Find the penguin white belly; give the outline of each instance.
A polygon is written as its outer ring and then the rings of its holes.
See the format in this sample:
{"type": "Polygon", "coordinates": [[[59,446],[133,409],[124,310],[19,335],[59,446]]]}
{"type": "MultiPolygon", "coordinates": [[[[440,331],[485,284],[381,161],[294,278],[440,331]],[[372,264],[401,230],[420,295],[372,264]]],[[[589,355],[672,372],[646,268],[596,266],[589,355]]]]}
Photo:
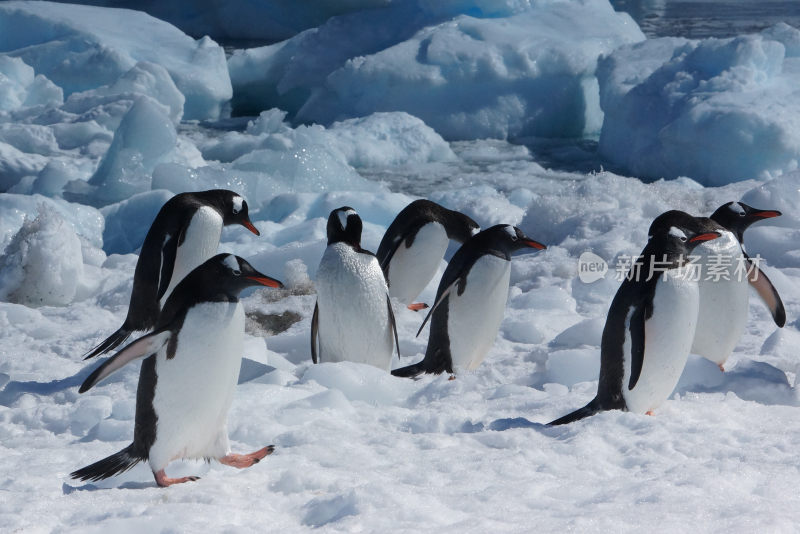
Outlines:
{"type": "Polygon", "coordinates": [[[435,275],[447,249],[449,242],[445,228],[437,222],[432,222],[425,225],[418,231],[410,248],[406,247],[405,242],[401,243],[393,256],[388,269],[389,289],[389,294],[405,304],[411,304],[435,275]]]}
{"type": "Polygon", "coordinates": [[[744,259],[740,244],[732,232],[723,232],[722,237],[702,244],[695,250],[701,257],[702,272],[699,282],[699,310],[696,331],[691,352],[702,356],[720,365],[724,364],[740,339],[745,327],[748,313],[749,284],[741,263],[744,259]],[[737,267],[742,271],[737,273],[737,267]]]}
{"type": "Polygon", "coordinates": [[[388,291],[383,273],[375,256],[357,252],[351,247],[342,243],[336,243],[327,247],[319,266],[317,277],[319,358],[321,362],[351,361],[370,364],[389,371],[393,352],[394,338],[390,323],[387,296],[388,291]]]}
{"type": "Polygon", "coordinates": [[[186,228],[183,242],[178,245],[172,274],[168,288],[160,300],[161,308],[175,287],[186,275],[208,259],[216,254],[223,227],[223,220],[219,213],[211,207],[203,206],[196,211],[186,228]]]}
{"type": "Polygon", "coordinates": [[[478,259],[473,265],[466,278],[466,288],[460,296],[456,285],[448,296],[448,320],[447,324],[453,370],[471,370],[478,367],[493,344],[504,316],[509,287],[511,261],[487,253],[478,259]]]}
{"type": "MultiPolygon", "coordinates": [[[[645,320],[644,332],[645,336],[644,358],[639,378],[633,389],[629,389],[631,369],[631,343],[630,334],[626,327],[626,338],[623,351],[625,359],[624,375],[622,389],[627,408],[631,412],[644,413],[656,408],[671,395],[684,369],[692,343],[697,321],[699,294],[697,282],[691,279],[690,269],[682,270],[683,274],[676,275],[679,271],[672,269],[660,277],[656,285],[653,301],[653,312],[650,318],[645,320]]],[[[630,322],[631,310],[626,323],[630,322]]]]}
{"type": "Polygon", "coordinates": [[[165,350],[160,351],[156,358],[156,382],[153,406],[157,416],[156,439],[149,452],[149,462],[154,471],[161,469],[175,458],[220,458],[228,453],[227,416],[238,379],[243,349],[244,313],[240,302],[209,302],[196,305],[189,310],[178,336],[176,352],[173,359],[167,359],[165,350]]]}

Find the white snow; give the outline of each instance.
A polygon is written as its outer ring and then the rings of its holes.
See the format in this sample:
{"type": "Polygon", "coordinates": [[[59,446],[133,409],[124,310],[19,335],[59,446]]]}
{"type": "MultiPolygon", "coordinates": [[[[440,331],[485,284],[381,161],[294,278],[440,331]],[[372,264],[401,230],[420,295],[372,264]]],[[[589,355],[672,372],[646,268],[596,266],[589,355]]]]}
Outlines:
{"type": "MultiPolygon", "coordinates": [[[[354,2],[335,7],[353,11],[270,47],[235,53],[230,62],[241,101],[254,103],[253,116],[200,123],[191,119],[218,116],[230,94],[221,48],[207,40],[194,41],[168,25],[136,12],[40,2],[0,2],[0,531],[180,531],[472,532],[591,531],[794,531],[800,518],[797,447],[800,437],[797,348],[800,341],[800,171],[796,170],[799,31],[784,25],[731,40],[642,40],[636,24],[601,0],[354,2]],[[283,280],[288,289],[251,291],[243,299],[248,316],[242,371],[227,424],[234,452],[251,452],[274,442],[277,451],[257,465],[242,471],[212,463],[179,460],[166,469],[170,476],[200,475],[200,481],[158,490],[146,464],[97,484],[69,480],[68,473],[117,451],[132,440],[139,365],[132,363],[83,396],[76,389],[97,363],[80,356],[120,325],[127,311],[138,250],[157,210],[175,193],[216,187],[234,189],[246,200],[260,237],[235,224],[223,230],[219,251],[242,255],[258,270],[283,280]],[[483,227],[514,223],[548,250],[512,258],[508,300],[497,338],[481,366],[450,381],[447,376],[400,379],[374,367],[347,362],[311,365],[309,340],[316,271],[326,244],[326,221],[331,209],[351,205],[364,221],[362,245],[373,252],[393,217],[420,195],[466,213],[483,227]],[[732,199],[784,214],[751,226],[744,241],[784,299],[788,324],[779,330],[758,297],[751,298],[747,325],[722,374],[713,363],[691,355],[675,392],[652,417],[610,411],[561,428],[542,425],[586,403],[596,392],[602,329],[625,259],[642,251],[651,219],[671,208],[705,216],[732,199]],[[639,154],[619,164],[630,173],[549,171],[526,147],[483,136],[597,134],[604,119],[601,149],[607,156],[639,154]],[[578,258],[587,251],[609,263],[605,276],[589,284],[578,279],[578,258]],[[632,170],[636,164],[677,168],[688,177],[644,182],[663,174],[632,170]],[[325,123],[298,125],[287,120],[297,113],[325,123]],[[403,100],[403,107],[378,107],[381,97],[403,100]],[[594,59],[602,53],[598,94],[594,59]]],[[[403,366],[423,358],[428,334],[415,335],[425,314],[395,307],[403,366]]],[[[432,303],[445,261],[419,299],[432,303]]]]}

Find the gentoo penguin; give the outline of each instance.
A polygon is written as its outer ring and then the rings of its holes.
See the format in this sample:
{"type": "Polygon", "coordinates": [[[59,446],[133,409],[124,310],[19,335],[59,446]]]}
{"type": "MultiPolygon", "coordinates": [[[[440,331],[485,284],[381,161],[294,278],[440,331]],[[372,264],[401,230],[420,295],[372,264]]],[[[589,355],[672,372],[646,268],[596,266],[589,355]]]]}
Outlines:
{"type": "Polygon", "coordinates": [[[440,205],[428,200],[420,199],[412,202],[400,212],[385,232],[376,255],[387,280],[390,296],[396,298],[410,309],[417,311],[426,307],[425,303],[412,303],[434,276],[445,253],[450,239],[463,243],[473,235],[479,231],[479,225],[469,217],[459,212],[447,209],[440,205]]]}
{"type": "Polygon", "coordinates": [[[180,282],[167,300],[153,331],[128,345],[93,371],[80,387],[79,392],[83,393],[124,365],[139,358],[145,358],[141,367],[137,392],[134,437],[130,445],[118,453],[71,473],[72,478],[83,480],[100,480],[128,470],[140,461],[149,462],[157,484],[163,486],[194,480],[198,477],[168,478],[163,469],[174,459],[215,459],[224,464],[240,468],[250,466],[272,452],[272,445],[246,455],[230,453],[227,431],[227,415],[238,379],[243,349],[244,315],[238,296],[243,289],[256,285],[283,287],[280,282],[257,272],[245,259],[229,254],[218,254],[195,269],[180,282]]]}
{"type": "Polygon", "coordinates": [[[313,314],[311,329],[311,350],[313,363],[348,361],[367,363],[389,371],[394,347],[398,346],[395,321],[383,272],[374,254],[360,247],[362,222],[355,210],[346,206],[331,211],[327,225],[328,244],[319,265],[316,282],[317,300],[313,314]]]}
{"type": "Polygon", "coordinates": [[[779,295],[769,279],[746,254],[743,243],[743,233],[752,223],[782,214],[776,210],[758,210],[739,202],[728,202],[717,209],[708,220],[710,231],[717,231],[723,234],[720,238],[703,244],[697,248],[695,253],[701,256],[702,274],[699,285],[700,296],[697,328],[691,351],[716,363],[724,372],[724,364],[738,342],[744,330],[748,313],[749,285],[753,286],[771,311],[775,323],[780,327],[784,326],[786,318],[783,304],[779,295]]]}
{"type": "Polygon", "coordinates": [[[160,311],[170,293],[186,275],[216,253],[223,226],[240,224],[255,234],[261,235],[249,219],[247,202],[235,192],[226,190],[211,190],[199,192],[181,193],[168,200],[159,211],[148,232],[142,246],[135,270],[128,314],[122,326],[87,354],[85,360],[107,352],[122,344],[134,331],[148,331],[155,325],[160,311]]]}
{"type": "Polygon", "coordinates": [[[430,335],[424,358],[418,363],[392,371],[393,376],[414,377],[422,373],[454,373],[458,370],[473,370],[480,364],[493,344],[503,318],[509,288],[511,255],[515,251],[528,248],[540,250],[547,247],[526,236],[520,229],[510,225],[495,225],[477,234],[465,242],[453,256],[445,271],[439,284],[434,305],[423,322],[417,334],[421,332],[427,321],[431,319],[430,335]]]}
{"type": "Polygon", "coordinates": [[[597,396],[585,406],[548,424],[558,425],[572,422],[605,410],[619,409],[640,413],[649,413],[660,405],[673,391],[684,368],[695,332],[699,295],[696,264],[690,263],[688,256],[698,244],[718,238],[719,232],[707,232],[704,222],[684,212],[672,210],[659,215],[650,226],[648,242],[641,254],[635,261],[611,303],[601,340],[601,365],[597,396]]]}

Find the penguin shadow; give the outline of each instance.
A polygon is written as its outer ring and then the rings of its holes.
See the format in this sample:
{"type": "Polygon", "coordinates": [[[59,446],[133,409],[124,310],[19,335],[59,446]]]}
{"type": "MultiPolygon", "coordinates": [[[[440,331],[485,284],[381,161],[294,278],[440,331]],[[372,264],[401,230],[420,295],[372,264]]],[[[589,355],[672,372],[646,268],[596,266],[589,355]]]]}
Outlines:
{"type": "Polygon", "coordinates": [[[241,364],[238,382],[239,385],[255,380],[266,374],[276,370],[275,367],[268,365],[243,357],[241,364]]]}
{"type": "Polygon", "coordinates": [[[714,363],[706,359],[691,355],[675,390],[682,395],[688,393],[733,393],[743,400],[769,405],[779,405],[796,406],[800,405],[796,393],[784,371],[768,363],[746,359],[737,362],[736,366],[723,373],[714,363]]]}
{"type": "Polygon", "coordinates": [[[139,482],[129,481],[118,485],[110,486],[101,486],[91,483],[84,484],[79,486],[72,486],[66,483],[62,483],[62,491],[63,495],[68,495],[77,492],[82,492],[86,491],[91,492],[97,491],[125,489],[140,490],[144,489],[157,488],[157,484],[154,482],[139,482]]]}
{"type": "MultiPolygon", "coordinates": [[[[76,388],[81,385],[97,365],[89,365],[72,376],[47,382],[9,380],[0,391],[0,405],[10,407],[22,396],[27,393],[43,396],[51,395],[72,388],[76,388]]],[[[242,384],[256,379],[276,369],[275,367],[263,364],[243,357],[238,384],[242,384]]],[[[0,380],[0,388],[2,383],[0,380]]]]}
{"type": "Polygon", "coordinates": [[[83,382],[93,369],[92,365],[69,377],[53,380],[48,382],[26,381],[8,381],[5,386],[0,392],[0,405],[8,407],[18,400],[22,395],[29,393],[44,396],[50,395],[70,388],[77,387],[83,382]]]}

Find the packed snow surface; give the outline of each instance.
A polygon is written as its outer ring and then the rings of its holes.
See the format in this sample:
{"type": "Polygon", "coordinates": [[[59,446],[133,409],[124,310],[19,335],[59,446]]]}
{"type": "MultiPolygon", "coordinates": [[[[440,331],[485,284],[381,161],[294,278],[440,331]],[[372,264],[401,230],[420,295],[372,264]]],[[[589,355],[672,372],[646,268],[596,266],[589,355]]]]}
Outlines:
{"type": "MultiPolygon", "coordinates": [[[[788,163],[795,140],[792,75],[797,73],[798,30],[785,26],[731,40],[645,40],[633,23],[600,2],[455,0],[431,3],[394,2],[334,19],[273,48],[235,54],[230,61],[251,60],[252,74],[282,81],[286,106],[258,110],[251,116],[200,123],[184,119],[215,115],[230,95],[221,89],[228,72],[215,61],[222,51],[208,40],[195,41],[163,23],[135,12],[30,2],[0,2],[0,126],[0,526],[2,532],[280,531],[448,532],[613,531],[794,531],[800,517],[798,492],[800,297],[800,171],[788,163]],[[159,490],[146,463],[110,480],[85,484],[69,479],[70,472],[122,449],[132,440],[139,364],[130,364],[82,396],[77,387],[100,361],[84,362],[80,356],[120,326],[125,317],[139,248],[156,212],[176,192],[222,187],[244,195],[260,238],[236,225],[223,230],[220,251],[237,253],[288,288],[246,292],[247,329],[240,379],[227,424],[234,452],[251,452],[273,443],[277,451],[257,465],[241,471],[212,462],[176,461],[166,469],[169,476],[200,475],[199,481],[159,490]],[[508,301],[496,341],[480,366],[449,381],[446,375],[403,380],[371,366],[347,362],[310,364],[310,327],[316,274],[325,246],[329,211],[348,204],[364,219],[362,247],[374,251],[397,212],[421,196],[466,213],[482,226],[513,224],[549,248],[512,259],[508,301]],[[558,429],[542,425],[587,403],[596,393],[602,328],[626,259],[642,251],[652,219],[670,208],[706,216],[731,199],[784,214],[749,228],[744,240],[784,299],[788,323],[780,330],[752,291],[746,330],[722,372],[711,362],[692,355],[673,395],[651,417],[614,410],[558,429]],[[657,119],[697,143],[712,118],[730,114],[730,129],[715,130],[749,173],[683,177],[649,181],[613,172],[575,173],[545,169],[524,146],[486,138],[540,131],[534,99],[506,109],[499,105],[535,88],[541,98],[564,87],[562,126],[578,135],[605,118],[602,151],[645,150],[634,163],[678,161],[714,168],[724,163],[719,146],[671,145],[647,129],[657,119]],[[578,278],[578,258],[587,251],[609,264],[604,276],[589,284],[578,278]],[[382,93],[407,99],[408,108],[381,110],[369,106],[382,93]],[[302,108],[324,117],[324,124],[295,124],[290,118],[302,108]],[[625,118],[647,110],[638,131],[622,136],[625,118]],[[437,69],[442,91],[434,104],[424,98],[437,69]],[[357,110],[347,91],[362,88],[366,108],[357,110]],[[381,8],[396,16],[389,22],[375,15],[381,8]],[[594,61],[601,52],[599,89],[594,61]],[[187,89],[195,81],[210,93],[187,89]],[[326,108],[323,91],[337,101],[326,108]]],[[[424,316],[395,303],[402,358],[392,360],[393,369],[423,358],[429,330],[415,337],[424,316]]],[[[418,299],[432,304],[445,261],[418,299]]]]}

